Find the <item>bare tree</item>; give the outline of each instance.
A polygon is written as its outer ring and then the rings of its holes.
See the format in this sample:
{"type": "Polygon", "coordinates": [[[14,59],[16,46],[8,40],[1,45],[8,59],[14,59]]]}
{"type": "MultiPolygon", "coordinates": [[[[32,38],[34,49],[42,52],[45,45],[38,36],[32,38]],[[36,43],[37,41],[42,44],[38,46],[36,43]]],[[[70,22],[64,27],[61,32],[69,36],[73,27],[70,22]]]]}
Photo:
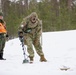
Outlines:
{"type": "Polygon", "coordinates": [[[68,0],[68,9],[71,10],[72,10],[72,4],[73,0],[68,0]]]}
{"type": "Polygon", "coordinates": [[[4,14],[4,16],[6,16],[8,11],[9,11],[9,9],[10,1],[8,0],[1,0],[1,7],[4,14]]]}
{"type": "Polygon", "coordinates": [[[27,10],[28,8],[28,0],[24,0],[24,5],[27,10]]]}
{"type": "Polygon", "coordinates": [[[57,0],[51,0],[52,10],[56,15],[57,17],[59,14],[59,5],[57,0]]]}
{"type": "Polygon", "coordinates": [[[0,1],[0,11],[2,11],[1,0],[0,1]]]}
{"type": "Polygon", "coordinates": [[[73,0],[59,0],[60,4],[61,9],[62,8],[66,8],[65,7],[69,10],[72,10],[73,2],[73,0]]]}

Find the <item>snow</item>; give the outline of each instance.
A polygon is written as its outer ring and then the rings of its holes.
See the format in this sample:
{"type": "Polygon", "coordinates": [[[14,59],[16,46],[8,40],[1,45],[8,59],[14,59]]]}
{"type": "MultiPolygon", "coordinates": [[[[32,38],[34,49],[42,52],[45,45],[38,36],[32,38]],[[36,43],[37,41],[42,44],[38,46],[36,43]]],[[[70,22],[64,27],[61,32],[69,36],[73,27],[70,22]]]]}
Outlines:
{"type": "MultiPolygon", "coordinates": [[[[42,43],[43,51],[47,60],[49,61],[45,62],[41,62],[39,61],[39,57],[35,51],[34,63],[32,64],[26,63],[24,64],[22,63],[24,58],[22,49],[21,42],[20,43],[19,38],[17,38],[7,41],[4,49],[4,58],[8,59],[4,61],[2,60],[0,60],[0,75],[76,75],[76,37],[75,33],[76,35],[76,30],[68,30],[70,31],[65,31],[49,32],[44,32],[42,35],[42,43]],[[71,69],[66,70],[68,71],[62,70],[59,69],[64,67],[64,66],[71,69]]],[[[27,50],[26,51],[27,47],[25,45],[25,50],[27,55],[28,55],[27,50]]]]}

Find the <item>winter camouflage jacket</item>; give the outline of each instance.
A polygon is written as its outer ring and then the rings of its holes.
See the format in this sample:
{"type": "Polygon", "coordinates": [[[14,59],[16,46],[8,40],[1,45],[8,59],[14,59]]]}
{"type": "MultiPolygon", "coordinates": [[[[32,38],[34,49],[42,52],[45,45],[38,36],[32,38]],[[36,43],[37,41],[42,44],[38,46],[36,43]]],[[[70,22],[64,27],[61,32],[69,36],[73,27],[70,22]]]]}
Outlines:
{"type": "Polygon", "coordinates": [[[24,35],[28,36],[29,34],[31,37],[38,36],[40,37],[40,36],[42,32],[41,33],[42,29],[42,22],[43,21],[39,20],[37,13],[36,15],[36,12],[34,12],[32,13],[28,16],[24,18],[23,19],[23,20],[20,25],[19,30],[20,31],[24,32],[24,35]]]}

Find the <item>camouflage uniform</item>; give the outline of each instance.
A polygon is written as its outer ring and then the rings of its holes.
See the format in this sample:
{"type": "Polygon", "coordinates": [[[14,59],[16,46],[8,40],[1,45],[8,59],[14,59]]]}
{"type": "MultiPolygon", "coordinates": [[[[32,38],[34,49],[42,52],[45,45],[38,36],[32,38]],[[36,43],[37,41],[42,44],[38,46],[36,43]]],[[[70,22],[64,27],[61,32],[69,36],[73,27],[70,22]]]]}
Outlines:
{"type": "Polygon", "coordinates": [[[33,44],[37,53],[40,56],[40,59],[41,61],[46,61],[46,59],[44,58],[44,54],[42,50],[42,48],[40,43],[40,37],[42,33],[42,23],[41,20],[39,20],[37,15],[36,12],[31,13],[30,15],[24,18],[23,21],[21,23],[20,27],[19,27],[19,31],[23,31],[24,32],[24,42],[27,45],[27,50],[29,54],[30,61],[33,61],[33,57],[34,57],[34,50],[33,50],[33,44]],[[43,59],[42,58],[43,58],[43,59]],[[42,59],[42,60],[41,59],[42,59]]]}
{"type": "Polygon", "coordinates": [[[3,51],[5,50],[3,50],[5,46],[5,36],[6,32],[2,32],[1,31],[1,26],[2,24],[5,30],[6,31],[5,27],[5,23],[3,19],[3,14],[4,13],[0,12],[0,60],[5,60],[3,57],[3,51]]]}
{"type": "Polygon", "coordinates": [[[4,56],[3,55],[3,51],[5,44],[5,38],[4,34],[0,34],[0,55],[4,56]]]}

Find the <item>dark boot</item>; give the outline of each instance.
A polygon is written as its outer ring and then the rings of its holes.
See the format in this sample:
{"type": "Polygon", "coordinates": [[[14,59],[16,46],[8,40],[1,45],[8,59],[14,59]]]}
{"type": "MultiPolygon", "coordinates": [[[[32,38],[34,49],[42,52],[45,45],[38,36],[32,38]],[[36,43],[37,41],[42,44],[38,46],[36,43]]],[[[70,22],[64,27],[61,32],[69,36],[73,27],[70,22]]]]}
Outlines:
{"type": "Polygon", "coordinates": [[[43,62],[47,62],[47,61],[44,56],[45,55],[41,55],[40,57],[40,61],[43,62]]]}
{"type": "Polygon", "coordinates": [[[0,60],[7,60],[3,58],[3,53],[0,53],[0,60]]]}
{"type": "Polygon", "coordinates": [[[32,56],[28,56],[30,60],[30,63],[33,63],[33,57],[32,56]]]}

